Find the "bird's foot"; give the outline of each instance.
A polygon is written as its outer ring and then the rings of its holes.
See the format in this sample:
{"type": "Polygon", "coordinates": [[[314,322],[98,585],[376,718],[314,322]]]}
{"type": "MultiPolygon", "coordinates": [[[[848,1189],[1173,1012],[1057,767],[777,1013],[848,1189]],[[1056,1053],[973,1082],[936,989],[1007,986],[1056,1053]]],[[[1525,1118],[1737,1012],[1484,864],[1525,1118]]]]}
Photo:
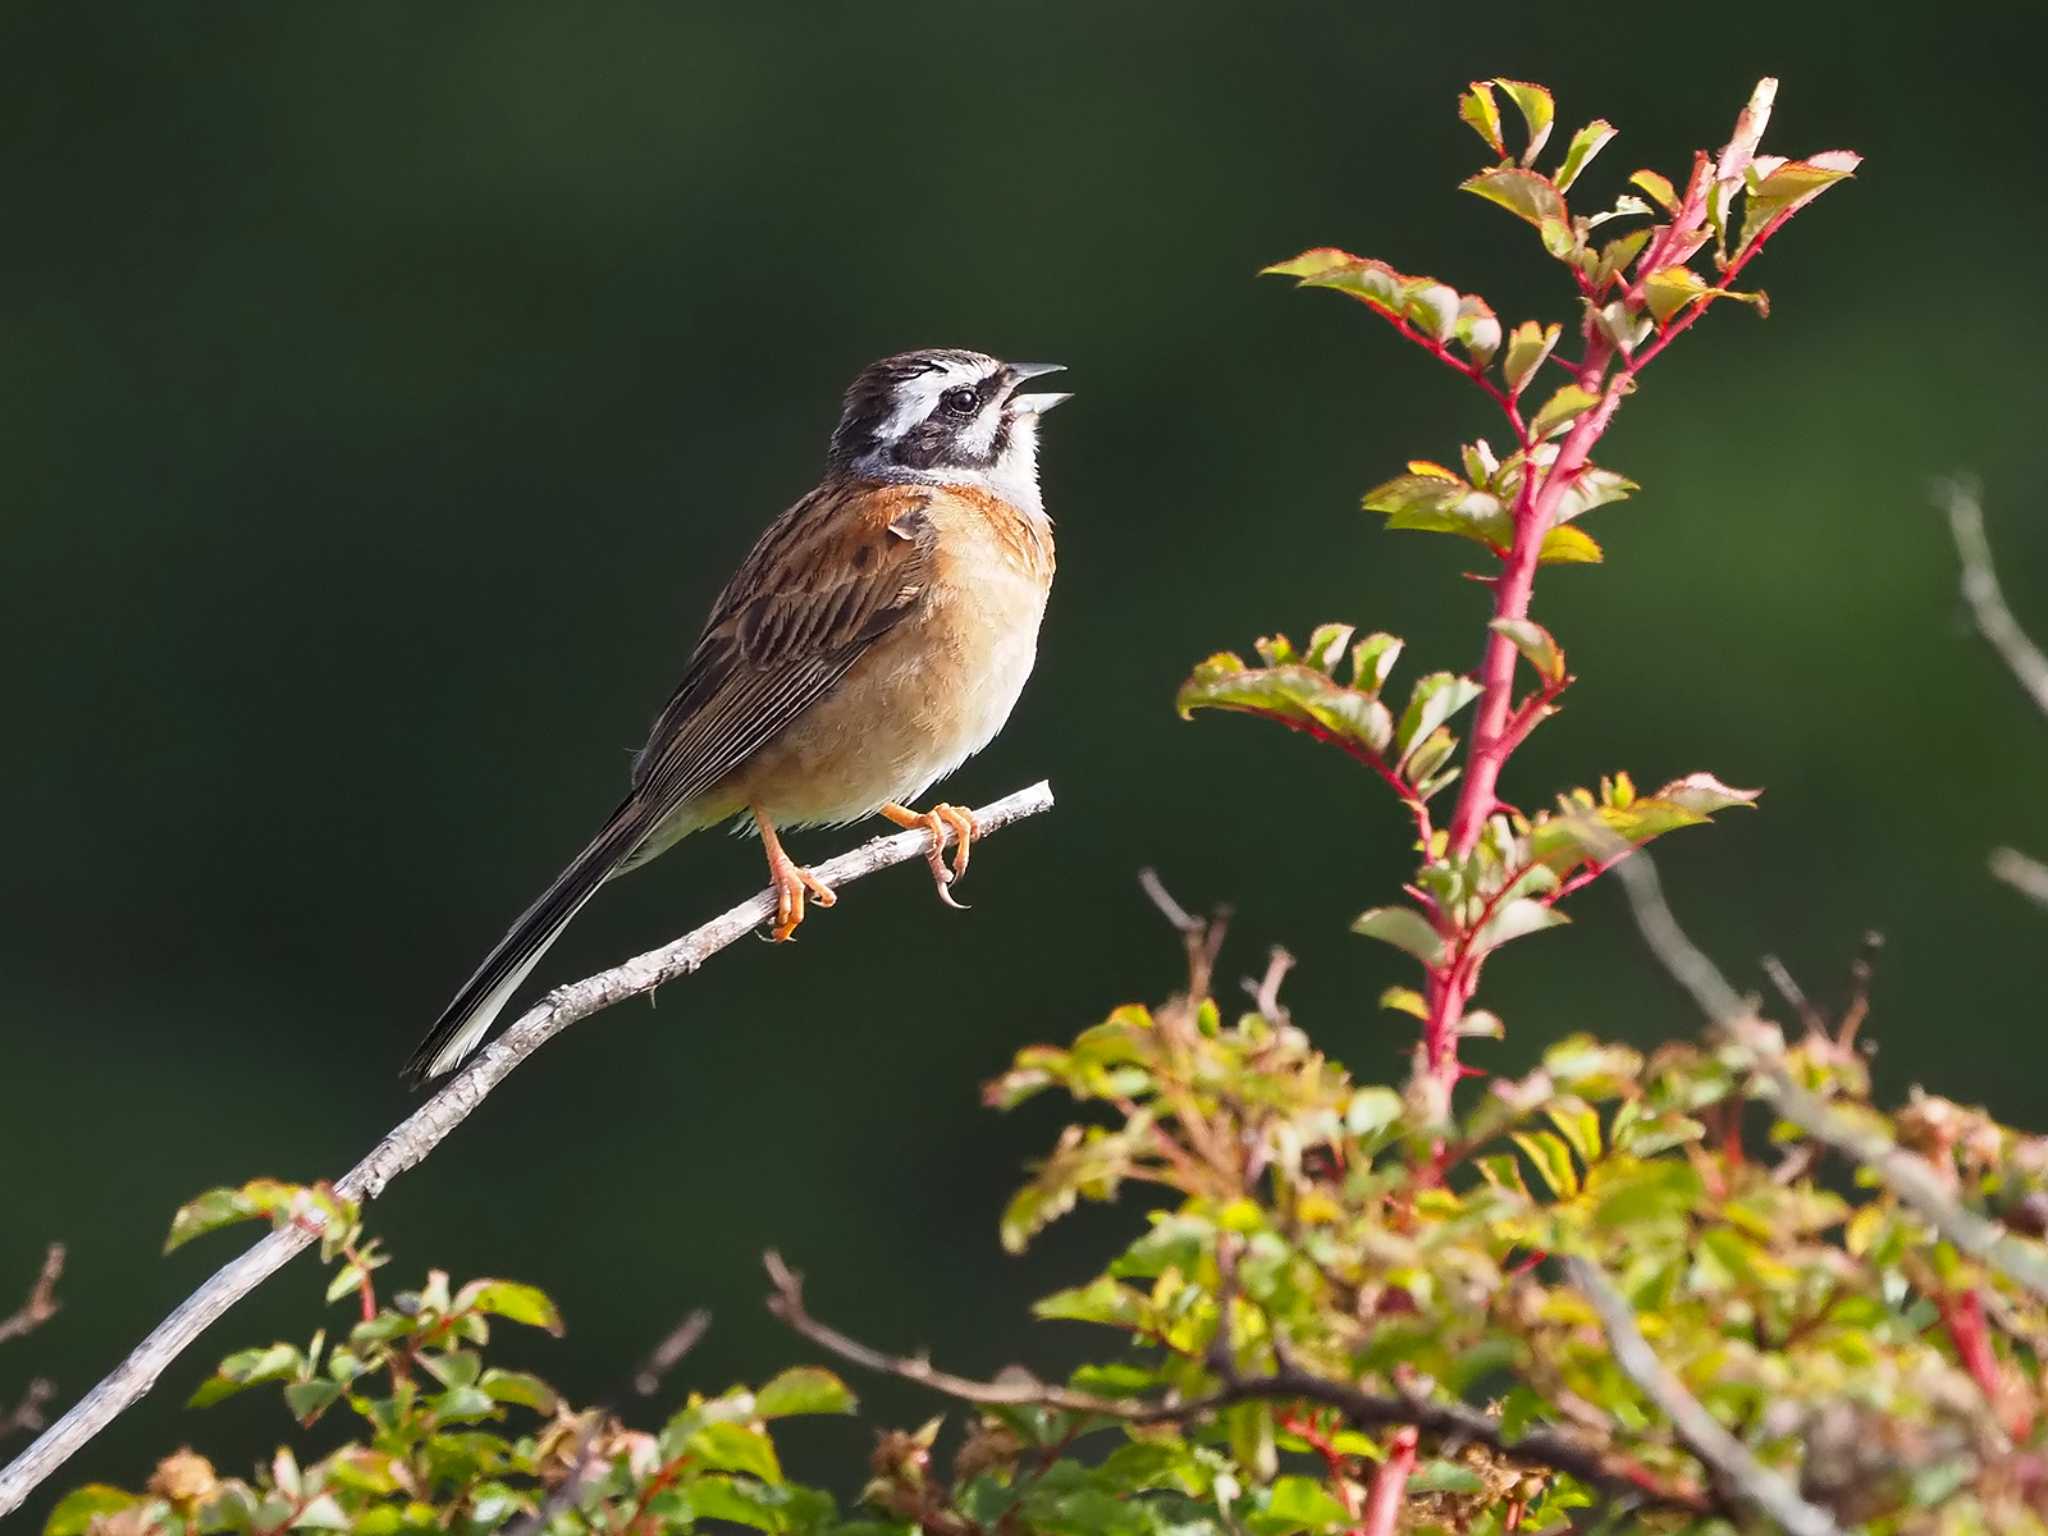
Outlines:
{"type": "Polygon", "coordinates": [[[950,887],[955,880],[964,877],[969,864],[972,843],[979,830],[972,814],[963,807],[941,802],[922,814],[893,803],[882,806],[880,814],[897,825],[906,828],[927,830],[932,838],[927,858],[939,897],[947,905],[964,910],[964,906],[953,897],[950,887]],[[949,830],[955,839],[955,853],[950,868],[944,856],[945,839],[949,830]]]}
{"type": "Polygon", "coordinates": [[[774,942],[786,942],[805,918],[806,893],[821,909],[836,905],[837,894],[820,879],[788,856],[765,813],[757,806],[754,811],[766,854],[772,884],[777,896],[776,919],[768,937],[774,942]]]}

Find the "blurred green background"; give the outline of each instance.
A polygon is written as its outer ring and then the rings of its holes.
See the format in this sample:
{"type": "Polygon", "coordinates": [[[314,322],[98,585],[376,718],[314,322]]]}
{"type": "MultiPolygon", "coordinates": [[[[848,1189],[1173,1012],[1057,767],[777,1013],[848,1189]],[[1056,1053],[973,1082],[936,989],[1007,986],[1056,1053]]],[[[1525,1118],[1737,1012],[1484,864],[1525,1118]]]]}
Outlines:
{"type": "MultiPolygon", "coordinates": [[[[1962,621],[1929,476],[1975,468],[2015,605],[2048,633],[2042,291],[2036,16],[2016,7],[1772,8],[1769,21],[1637,24],[1606,7],[1034,3],[1002,6],[14,5],[0,19],[1,357],[7,737],[0,943],[0,1308],[53,1237],[72,1244],[61,1319],[0,1353],[0,1390],[41,1371],[73,1399],[240,1240],[157,1256],[173,1206],[213,1182],[338,1174],[409,1106],[394,1073],[448,991],[606,810],[713,594],[765,520],[812,483],[845,380],[874,355],[931,342],[1068,362],[1077,401],[1050,423],[1044,467],[1062,555],[1039,671],[1007,733],[948,790],[972,802],[1048,775],[1061,808],[990,843],[952,914],[914,866],[862,885],[788,950],[744,943],[695,980],[573,1030],[372,1212],[411,1277],[428,1263],[550,1286],[572,1332],[512,1352],[579,1393],[605,1389],[688,1307],[717,1319],[675,1386],[760,1376],[806,1354],[760,1313],[759,1250],[775,1244],[808,1273],[820,1315],[970,1370],[1059,1361],[1074,1341],[1023,1306],[1105,1248],[1130,1213],[1089,1213],[1020,1262],[998,1253],[994,1216],[1056,1109],[997,1119],[976,1093],[1012,1050],[1171,987],[1178,956],[1132,879],[1155,862],[1184,901],[1237,903],[1231,975],[1283,939],[1303,961],[1289,995],[1321,1042],[1363,1074],[1397,1074],[1407,1026],[1372,1003],[1403,962],[1344,929],[1404,873],[1404,822],[1376,782],[1334,754],[1245,720],[1176,721],[1169,700],[1189,662],[1262,631],[1342,618],[1407,634],[1412,665],[1470,667],[1482,609],[1464,545],[1384,532],[1356,504],[1363,486],[1491,425],[1480,400],[1353,305],[1252,277],[1260,263],[1331,242],[1488,293],[1505,319],[1570,310],[1530,231],[1454,187],[1484,156],[1452,106],[1468,77],[1508,72],[1558,89],[1563,132],[1597,113],[1623,130],[1585,183],[1597,195],[1722,139],[1758,74],[1784,77],[1767,150],[1861,149],[1867,173],[1808,213],[1753,270],[1776,312],[1718,309],[1648,377],[1601,454],[1648,489],[1593,519],[1608,565],[1546,574],[1537,603],[1585,679],[1511,772],[1519,800],[1625,766],[1646,786],[1699,767],[1769,790],[1761,811],[1667,843],[1661,865],[1693,930],[1747,983],[1767,950],[1832,999],[1864,929],[1885,933],[1875,1026],[1890,1089],[1923,1079],[2036,1126],[2048,1120],[2036,1023],[2047,920],[1984,874],[1994,841],[2048,850],[2048,731],[1962,621]]],[[[1655,1041],[1695,1022],[1638,948],[1613,890],[1593,890],[1571,929],[1496,963],[1487,992],[1513,1036],[1480,1059],[1509,1066],[1571,1028],[1655,1041]]],[[[238,1467],[288,1429],[270,1393],[194,1416],[176,1405],[228,1348],[310,1330],[320,1279],[300,1266],[230,1317],[53,1485],[144,1476],[149,1455],[187,1439],[238,1467]]],[[[761,883],[754,846],[705,838],[606,894],[545,964],[559,981],[662,940],[761,883]]],[[[863,1430],[818,1429],[811,1474],[856,1482],[863,1430]]]]}

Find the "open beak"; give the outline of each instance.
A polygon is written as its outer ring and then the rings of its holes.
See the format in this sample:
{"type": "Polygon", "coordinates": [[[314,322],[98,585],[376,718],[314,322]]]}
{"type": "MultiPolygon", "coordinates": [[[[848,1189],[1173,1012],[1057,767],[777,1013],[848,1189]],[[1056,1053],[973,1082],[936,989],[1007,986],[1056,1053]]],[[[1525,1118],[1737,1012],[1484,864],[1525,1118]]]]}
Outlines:
{"type": "MultiPolygon", "coordinates": [[[[1066,391],[1025,394],[1011,393],[1006,403],[1009,410],[1018,414],[1043,415],[1072,397],[1066,391]]],[[[1007,370],[1013,381],[1012,388],[1034,378],[1064,370],[1064,365],[1037,363],[1013,363],[1007,365],[1007,370]]]]}

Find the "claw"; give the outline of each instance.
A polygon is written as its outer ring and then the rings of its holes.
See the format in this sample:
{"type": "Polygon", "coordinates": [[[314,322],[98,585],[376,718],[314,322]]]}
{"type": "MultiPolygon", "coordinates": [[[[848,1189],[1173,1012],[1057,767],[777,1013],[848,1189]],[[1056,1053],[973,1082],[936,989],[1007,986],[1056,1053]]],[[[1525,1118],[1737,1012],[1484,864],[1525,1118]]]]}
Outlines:
{"type": "Polygon", "coordinates": [[[822,909],[836,905],[836,893],[808,870],[795,863],[783,849],[770,820],[758,805],[753,811],[764,844],[771,880],[777,895],[776,919],[768,937],[774,942],[787,942],[804,919],[806,892],[822,909]]]}
{"type": "Polygon", "coordinates": [[[973,815],[964,808],[947,803],[936,804],[929,812],[919,813],[893,803],[883,806],[880,814],[897,825],[909,829],[925,829],[932,838],[926,856],[940,901],[957,910],[967,910],[951,893],[950,886],[967,872],[971,851],[971,843],[979,831],[973,815]],[[955,854],[950,868],[945,857],[945,841],[949,831],[955,840],[955,854]]]}

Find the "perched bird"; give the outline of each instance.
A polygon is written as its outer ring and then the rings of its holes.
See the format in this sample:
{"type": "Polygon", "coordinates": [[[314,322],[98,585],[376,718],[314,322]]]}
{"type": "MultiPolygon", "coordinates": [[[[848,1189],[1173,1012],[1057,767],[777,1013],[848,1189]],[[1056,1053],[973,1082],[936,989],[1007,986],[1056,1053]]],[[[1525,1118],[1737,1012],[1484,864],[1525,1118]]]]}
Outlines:
{"type": "Polygon", "coordinates": [[[596,835],[514,923],[448,1005],[405,1068],[415,1084],[450,1071],[473,1050],[548,948],[605,881],[654,858],[691,833],[748,815],[760,834],[778,900],[772,939],[787,940],[803,919],[806,897],[830,907],[835,895],[782,849],[778,827],[850,823],[874,814],[933,835],[928,858],[941,899],[967,868],[975,827],[968,812],[943,802],[920,814],[905,805],[989,743],[1005,723],[1029,675],[1054,567],[1052,528],[1042,506],[1036,463],[1039,419],[1068,395],[1018,392],[1020,385],[1059,366],[1009,363],[970,350],[930,349],[888,357],[862,370],[848,390],[820,484],[767,528],[716,601],[677,687],[633,763],[629,791],[596,835]],[[951,868],[942,854],[944,828],[957,838],[951,868]]]}

